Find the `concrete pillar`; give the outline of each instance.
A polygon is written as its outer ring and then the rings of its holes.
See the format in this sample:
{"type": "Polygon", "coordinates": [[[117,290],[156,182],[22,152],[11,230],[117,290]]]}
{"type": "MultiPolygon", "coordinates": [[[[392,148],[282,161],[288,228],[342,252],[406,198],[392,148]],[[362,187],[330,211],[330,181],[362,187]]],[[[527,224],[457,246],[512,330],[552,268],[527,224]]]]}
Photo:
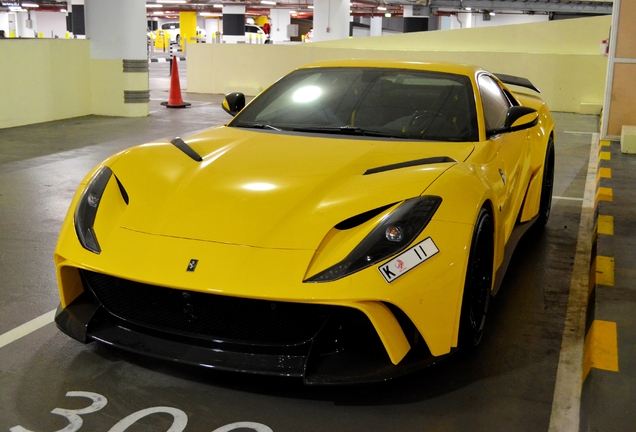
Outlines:
{"type": "Polygon", "coordinates": [[[103,115],[136,117],[148,115],[149,95],[145,0],[86,0],[85,9],[86,35],[90,42],[92,105],[94,114],[103,115]]]}
{"type": "Polygon", "coordinates": [[[381,36],[382,34],[382,23],[383,17],[381,16],[375,16],[371,18],[370,23],[370,36],[381,36]]]}
{"type": "Polygon", "coordinates": [[[428,31],[428,24],[430,9],[419,5],[406,5],[403,10],[404,24],[404,33],[423,31],[428,31]]]}
{"type": "Polygon", "coordinates": [[[84,38],[86,34],[85,27],[85,0],[71,0],[67,2],[67,31],[71,33],[76,37],[80,38],[84,38]]]}
{"type": "Polygon", "coordinates": [[[350,21],[350,4],[349,0],[314,0],[314,19],[313,34],[315,42],[330,40],[345,39],[349,37],[350,21]]]}
{"type": "Polygon", "coordinates": [[[289,9],[271,9],[270,12],[271,29],[270,30],[270,40],[275,43],[289,41],[290,37],[288,34],[288,27],[291,23],[291,18],[289,13],[289,9]]]}
{"type": "Polygon", "coordinates": [[[224,43],[234,43],[245,42],[245,6],[231,5],[224,5],[222,9],[223,17],[222,25],[223,29],[222,31],[223,35],[222,39],[224,43]]]}
{"type": "Polygon", "coordinates": [[[206,41],[208,43],[216,43],[218,42],[216,38],[217,36],[217,32],[220,34],[222,31],[220,22],[220,17],[215,18],[209,18],[205,19],[206,41]]]}
{"type": "MultiPolygon", "coordinates": [[[[636,2],[624,0],[614,0],[613,7],[613,18],[609,43],[609,52],[599,43],[599,55],[609,55],[605,97],[602,119],[603,123],[601,133],[602,138],[617,139],[621,138],[623,126],[636,126],[636,105],[633,98],[636,93],[636,32],[634,27],[633,20],[636,15],[636,2]]],[[[591,106],[586,108],[591,113],[597,114],[598,110],[591,106]]]]}
{"type": "Polygon", "coordinates": [[[181,11],[179,14],[180,42],[180,46],[182,51],[187,52],[186,44],[191,43],[196,43],[197,33],[196,35],[197,21],[197,13],[193,11],[181,11]]]}

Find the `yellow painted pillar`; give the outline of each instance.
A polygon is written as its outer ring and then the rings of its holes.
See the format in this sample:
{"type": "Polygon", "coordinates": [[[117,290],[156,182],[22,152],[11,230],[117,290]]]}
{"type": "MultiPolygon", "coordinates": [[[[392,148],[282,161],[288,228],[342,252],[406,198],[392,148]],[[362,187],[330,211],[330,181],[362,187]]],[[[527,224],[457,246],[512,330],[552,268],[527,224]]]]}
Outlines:
{"type": "Polygon", "coordinates": [[[180,12],[180,33],[181,41],[180,43],[182,51],[185,51],[185,42],[190,43],[195,42],[190,38],[194,38],[197,36],[196,31],[196,12],[191,12],[188,11],[184,12],[180,12]]]}

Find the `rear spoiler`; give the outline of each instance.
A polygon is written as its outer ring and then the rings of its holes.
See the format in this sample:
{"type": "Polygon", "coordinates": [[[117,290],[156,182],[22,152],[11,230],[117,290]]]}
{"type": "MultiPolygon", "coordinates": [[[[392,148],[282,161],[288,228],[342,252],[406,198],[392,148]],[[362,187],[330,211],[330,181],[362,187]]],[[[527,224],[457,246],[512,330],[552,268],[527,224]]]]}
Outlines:
{"type": "Polygon", "coordinates": [[[501,74],[494,74],[500,81],[504,83],[524,87],[535,91],[540,94],[540,90],[531,83],[528,79],[509,75],[501,74]]]}

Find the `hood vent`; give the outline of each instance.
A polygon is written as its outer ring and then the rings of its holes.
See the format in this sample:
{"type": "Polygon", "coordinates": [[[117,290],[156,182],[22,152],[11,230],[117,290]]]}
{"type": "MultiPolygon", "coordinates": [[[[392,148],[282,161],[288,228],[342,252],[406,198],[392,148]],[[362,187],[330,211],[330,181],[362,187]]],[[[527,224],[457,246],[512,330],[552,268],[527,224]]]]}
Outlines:
{"type": "Polygon", "coordinates": [[[357,215],[347,219],[337,224],[334,228],[341,230],[346,230],[354,228],[364,223],[388,209],[396,203],[392,203],[387,205],[374,209],[368,211],[357,215]]]}
{"type": "Polygon", "coordinates": [[[403,168],[424,165],[432,164],[445,163],[456,163],[456,160],[446,156],[442,156],[438,157],[435,157],[413,160],[369,169],[364,172],[363,175],[367,175],[403,168]]]}
{"type": "Polygon", "coordinates": [[[177,137],[170,142],[182,151],[192,159],[198,162],[200,162],[203,160],[201,156],[189,146],[181,138],[177,137]]]}

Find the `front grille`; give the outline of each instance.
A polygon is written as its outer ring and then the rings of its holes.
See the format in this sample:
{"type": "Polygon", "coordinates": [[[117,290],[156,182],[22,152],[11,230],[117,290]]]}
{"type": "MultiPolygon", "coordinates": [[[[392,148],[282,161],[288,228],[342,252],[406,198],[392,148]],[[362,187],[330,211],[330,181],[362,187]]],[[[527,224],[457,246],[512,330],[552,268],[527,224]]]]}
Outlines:
{"type": "Polygon", "coordinates": [[[165,288],[131,281],[102,274],[83,270],[82,274],[89,287],[106,310],[117,317],[131,323],[173,333],[209,339],[251,344],[272,345],[297,345],[313,339],[331,313],[331,306],[249,299],[165,288]]]}

